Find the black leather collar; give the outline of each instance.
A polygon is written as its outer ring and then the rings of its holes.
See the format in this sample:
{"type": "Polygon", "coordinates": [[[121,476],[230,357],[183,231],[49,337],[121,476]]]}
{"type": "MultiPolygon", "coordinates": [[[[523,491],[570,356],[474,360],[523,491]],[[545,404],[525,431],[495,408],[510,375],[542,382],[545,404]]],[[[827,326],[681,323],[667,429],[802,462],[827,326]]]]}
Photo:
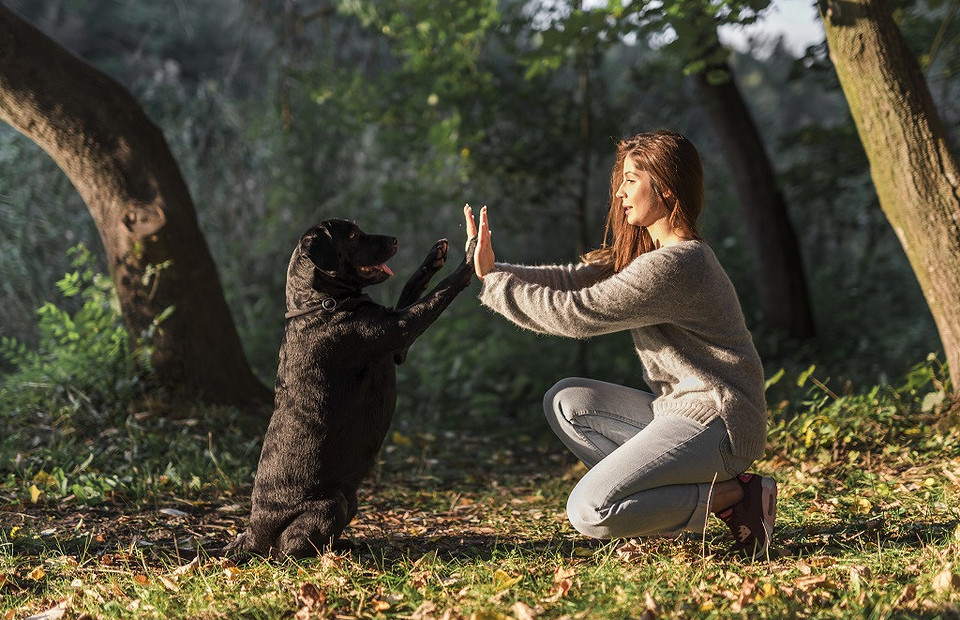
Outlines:
{"type": "Polygon", "coordinates": [[[317,305],[307,307],[285,313],[285,318],[288,319],[304,315],[315,312],[323,312],[332,313],[338,309],[344,311],[351,309],[363,301],[368,301],[371,299],[366,295],[360,295],[358,296],[351,296],[340,299],[328,296],[321,299],[317,305]]]}

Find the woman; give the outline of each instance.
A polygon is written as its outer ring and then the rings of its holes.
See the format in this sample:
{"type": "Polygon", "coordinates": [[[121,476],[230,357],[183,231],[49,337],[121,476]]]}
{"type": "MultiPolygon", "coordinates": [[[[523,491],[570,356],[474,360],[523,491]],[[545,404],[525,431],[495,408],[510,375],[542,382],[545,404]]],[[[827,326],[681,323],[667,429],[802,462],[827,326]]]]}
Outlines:
{"type": "MultiPolygon", "coordinates": [[[[703,204],[703,172],[695,145],[675,131],[653,131],[620,142],[611,181],[611,201],[603,246],[585,256],[578,265],[533,267],[495,263],[486,206],[481,211],[475,269],[482,282],[480,302],[522,327],[545,334],[582,338],[629,329],[651,393],[584,378],[563,379],[545,394],[544,409],[551,427],[567,447],[589,468],[568,498],[567,513],[574,528],[588,536],[601,539],[702,532],[711,511],[729,526],[736,540],[730,550],[755,559],[768,550],[775,520],[776,485],[773,479],[743,472],[764,453],[767,421],[763,371],[732,284],[695,226],[703,204]]],[[[468,236],[477,232],[470,206],[464,207],[468,236]]]]}

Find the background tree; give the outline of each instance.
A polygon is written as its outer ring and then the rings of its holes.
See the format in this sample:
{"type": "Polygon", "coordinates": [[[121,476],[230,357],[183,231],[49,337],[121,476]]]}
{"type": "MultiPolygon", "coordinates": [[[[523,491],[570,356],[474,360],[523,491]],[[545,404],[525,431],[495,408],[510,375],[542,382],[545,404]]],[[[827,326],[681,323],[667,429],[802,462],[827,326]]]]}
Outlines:
{"type": "Polygon", "coordinates": [[[902,36],[885,0],[852,0],[844,3],[824,1],[818,5],[826,30],[830,53],[870,164],[871,175],[882,208],[906,252],[937,325],[948,363],[954,369],[960,367],[960,243],[960,169],[918,63],[902,36]]]}
{"type": "Polygon", "coordinates": [[[765,326],[792,338],[807,339],[815,335],[814,321],[799,244],[791,223],[785,198],[778,185],[776,171],[746,102],[738,87],[728,60],[729,51],[720,44],[716,28],[725,24],[750,24],[768,4],[767,0],[751,2],[676,0],[664,4],[628,3],[613,2],[607,7],[584,11],[576,2],[565,12],[557,11],[553,23],[543,33],[544,42],[536,52],[540,67],[553,71],[562,66],[564,59],[574,59],[581,72],[581,84],[589,73],[585,59],[606,49],[625,37],[672,38],[666,49],[676,56],[684,73],[692,74],[698,101],[706,111],[732,172],[753,257],[756,288],[765,326]]]}
{"type": "MultiPolygon", "coordinates": [[[[66,3],[61,0],[0,0],[128,89],[164,135],[198,209],[196,217],[216,264],[245,351],[259,376],[270,382],[283,327],[283,274],[292,245],[306,226],[328,216],[353,218],[366,228],[398,235],[402,247],[391,265],[399,277],[369,292],[381,302],[391,303],[407,270],[436,238],[460,234],[459,207],[466,201],[495,208],[501,258],[524,263],[576,261],[578,240],[600,243],[614,141],[643,127],[673,126],[696,141],[704,159],[709,205],[702,221],[704,233],[733,280],[769,373],[817,366],[817,375],[855,383],[891,380],[939,346],[935,325],[902,249],[877,204],[865,157],[828,57],[820,47],[800,60],[793,45],[756,36],[729,48],[728,62],[760,133],[796,225],[817,318],[818,335],[802,344],[774,337],[765,329],[749,238],[728,160],[692,79],[683,75],[692,38],[668,26],[645,34],[636,21],[616,20],[613,12],[584,11],[568,32],[551,29],[569,16],[571,3],[525,0],[489,2],[422,0],[255,2],[236,0],[172,3],[66,3]],[[589,62],[589,96],[581,89],[584,56],[589,62]],[[585,141],[579,121],[588,111],[593,129],[585,141]]],[[[527,334],[491,317],[466,293],[417,344],[410,361],[399,369],[401,425],[412,419],[427,425],[451,414],[495,416],[536,410],[541,394],[557,377],[577,371],[578,343],[527,334]]],[[[95,248],[98,234],[79,195],[53,161],[30,140],[0,122],[0,335],[32,344],[40,334],[34,308],[62,298],[53,284],[69,269],[65,250],[81,240],[95,248]]],[[[617,334],[590,341],[589,376],[643,388],[628,336],[617,334]]],[[[955,19],[931,65],[924,65],[947,128],[958,129],[955,19]]],[[[924,58],[944,20],[921,3],[903,2],[895,8],[917,58],[924,58]]],[[[0,354],[0,375],[17,365],[0,354]]]]}
{"type": "Polygon", "coordinates": [[[768,0],[739,1],[721,0],[705,2],[690,0],[676,0],[659,8],[637,6],[635,16],[642,31],[661,34],[669,28],[676,35],[670,46],[684,65],[684,72],[692,76],[698,95],[698,100],[706,112],[728,162],[739,199],[753,257],[756,287],[766,326],[795,339],[808,339],[815,334],[814,319],[798,240],[794,230],[785,196],[780,189],[776,171],[763,138],[737,82],[729,61],[730,53],[720,42],[717,28],[725,24],[751,24],[769,4],[768,0]]]}
{"type": "Polygon", "coordinates": [[[101,236],[130,338],[148,336],[153,367],[160,382],[181,394],[217,402],[258,403],[266,400],[268,393],[249,368],[220,287],[219,278],[197,222],[193,202],[163,136],[125,89],[102,73],[78,59],[4,7],[0,7],[0,117],[44,149],[70,179],[90,210],[101,236]]]}

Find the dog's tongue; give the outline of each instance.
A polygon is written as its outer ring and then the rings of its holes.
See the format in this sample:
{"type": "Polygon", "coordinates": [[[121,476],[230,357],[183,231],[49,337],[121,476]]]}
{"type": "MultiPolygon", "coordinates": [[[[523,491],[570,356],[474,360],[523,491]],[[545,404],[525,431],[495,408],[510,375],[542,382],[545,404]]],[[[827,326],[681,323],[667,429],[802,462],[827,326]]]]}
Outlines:
{"type": "Polygon", "coordinates": [[[378,267],[381,269],[389,276],[393,276],[394,274],[386,264],[385,262],[378,267]]]}

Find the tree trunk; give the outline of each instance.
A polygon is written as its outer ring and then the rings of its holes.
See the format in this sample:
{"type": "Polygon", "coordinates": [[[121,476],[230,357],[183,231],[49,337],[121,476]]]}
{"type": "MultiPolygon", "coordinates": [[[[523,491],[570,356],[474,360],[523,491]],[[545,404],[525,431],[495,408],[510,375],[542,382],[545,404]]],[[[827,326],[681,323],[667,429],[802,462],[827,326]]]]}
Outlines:
{"type": "Polygon", "coordinates": [[[743,212],[756,268],[756,283],[764,322],[772,328],[797,339],[806,339],[814,336],[815,328],[801,256],[796,236],[788,215],[786,202],[777,185],[774,169],[749,110],[735,82],[729,65],[724,61],[695,74],[695,84],[730,167],[743,212]]]}
{"type": "Polygon", "coordinates": [[[126,89],[70,53],[10,11],[0,5],[0,117],[45,150],[65,172],[85,202],[100,234],[131,339],[147,331],[157,315],[172,306],[173,312],[151,333],[152,361],[158,379],[180,396],[198,397],[211,402],[254,404],[266,401],[270,394],[249,368],[205,240],[199,230],[193,202],[160,130],[148,118],[126,89]]]}
{"type": "Polygon", "coordinates": [[[895,24],[885,0],[821,1],[819,9],[825,26],[830,54],[870,164],[871,175],[882,209],[898,237],[916,275],[937,326],[949,368],[960,369],[960,167],[947,142],[946,134],[919,66],[895,24]]]}

